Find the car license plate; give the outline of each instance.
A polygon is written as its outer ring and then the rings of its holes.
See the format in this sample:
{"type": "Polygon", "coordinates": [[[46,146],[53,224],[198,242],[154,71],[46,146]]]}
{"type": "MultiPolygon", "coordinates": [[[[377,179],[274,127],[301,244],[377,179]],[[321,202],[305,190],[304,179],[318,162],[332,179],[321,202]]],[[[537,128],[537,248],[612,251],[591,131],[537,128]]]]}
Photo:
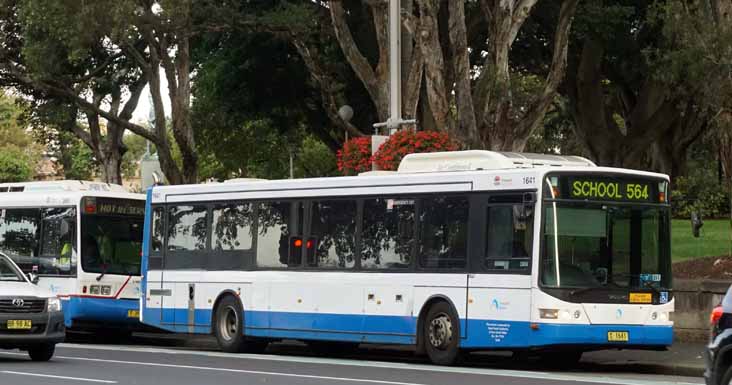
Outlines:
{"type": "Polygon", "coordinates": [[[610,342],[628,342],[629,340],[629,332],[625,331],[609,331],[607,334],[607,340],[610,342]]]}
{"type": "Polygon", "coordinates": [[[127,316],[129,317],[127,318],[138,318],[139,320],[140,314],[139,310],[128,310],[127,316]]]}
{"type": "Polygon", "coordinates": [[[30,320],[8,320],[7,323],[7,329],[12,330],[28,330],[32,328],[32,321],[30,320]]]}

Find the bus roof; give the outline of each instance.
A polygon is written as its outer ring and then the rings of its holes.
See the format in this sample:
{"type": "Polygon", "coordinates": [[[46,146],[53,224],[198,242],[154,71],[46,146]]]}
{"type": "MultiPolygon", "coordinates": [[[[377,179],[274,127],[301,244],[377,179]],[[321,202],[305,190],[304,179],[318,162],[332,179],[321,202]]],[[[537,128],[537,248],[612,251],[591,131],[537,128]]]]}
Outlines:
{"type": "Polygon", "coordinates": [[[72,192],[87,191],[110,192],[127,193],[128,191],[121,185],[99,182],[75,180],[61,180],[59,181],[42,181],[28,182],[6,183],[0,183],[0,193],[27,192],[72,192]]]}
{"type": "Polygon", "coordinates": [[[349,196],[354,195],[387,194],[397,195],[442,192],[540,190],[544,176],[552,172],[622,174],[668,180],[666,175],[636,170],[600,167],[585,158],[565,156],[492,152],[486,151],[466,151],[462,152],[407,155],[397,172],[369,172],[361,176],[259,181],[244,180],[212,184],[165,186],[153,187],[152,203],[250,199],[274,199],[296,197],[349,196]]]}

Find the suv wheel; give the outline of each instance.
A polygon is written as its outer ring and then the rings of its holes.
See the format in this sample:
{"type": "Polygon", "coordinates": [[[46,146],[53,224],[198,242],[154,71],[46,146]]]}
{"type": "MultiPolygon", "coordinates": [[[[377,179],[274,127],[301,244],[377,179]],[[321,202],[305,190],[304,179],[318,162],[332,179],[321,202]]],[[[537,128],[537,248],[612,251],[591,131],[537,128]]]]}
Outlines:
{"type": "Polygon", "coordinates": [[[50,360],[54,354],[55,350],[55,344],[47,344],[45,345],[41,345],[33,347],[28,350],[28,354],[33,361],[44,362],[50,360]]]}

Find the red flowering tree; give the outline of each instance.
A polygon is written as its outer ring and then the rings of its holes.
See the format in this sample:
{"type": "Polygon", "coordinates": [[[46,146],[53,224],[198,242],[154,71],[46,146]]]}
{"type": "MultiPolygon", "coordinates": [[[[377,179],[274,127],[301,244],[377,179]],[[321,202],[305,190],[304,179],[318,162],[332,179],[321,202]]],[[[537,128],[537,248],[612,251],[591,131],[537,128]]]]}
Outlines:
{"type": "Polygon", "coordinates": [[[363,136],[350,139],[344,143],[342,149],[337,152],[337,162],[338,170],[345,175],[356,175],[362,172],[370,171],[372,167],[371,137],[367,136],[363,136]]]}
{"type": "Polygon", "coordinates": [[[413,153],[442,152],[440,151],[454,151],[459,148],[457,142],[451,138],[447,133],[432,131],[423,131],[401,130],[390,136],[388,140],[380,146],[379,150],[374,155],[373,160],[380,170],[396,170],[404,156],[413,153]]]}

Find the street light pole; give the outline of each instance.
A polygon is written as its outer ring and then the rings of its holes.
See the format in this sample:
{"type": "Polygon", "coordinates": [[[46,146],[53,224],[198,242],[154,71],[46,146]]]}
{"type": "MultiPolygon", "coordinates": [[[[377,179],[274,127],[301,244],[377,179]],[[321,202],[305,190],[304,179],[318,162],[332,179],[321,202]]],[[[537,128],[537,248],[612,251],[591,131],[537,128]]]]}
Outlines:
{"type": "Polygon", "coordinates": [[[389,46],[390,78],[390,115],[387,121],[382,123],[377,123],[373,125],[375,129],[386,127],[389,129],[389,135],[395,133],[401,125],[417,123],[415,119],[405,120],[402,117],[401,73],[401,0],[390,0],[389,5],[389,36],[390,42],[389,46]]]}

